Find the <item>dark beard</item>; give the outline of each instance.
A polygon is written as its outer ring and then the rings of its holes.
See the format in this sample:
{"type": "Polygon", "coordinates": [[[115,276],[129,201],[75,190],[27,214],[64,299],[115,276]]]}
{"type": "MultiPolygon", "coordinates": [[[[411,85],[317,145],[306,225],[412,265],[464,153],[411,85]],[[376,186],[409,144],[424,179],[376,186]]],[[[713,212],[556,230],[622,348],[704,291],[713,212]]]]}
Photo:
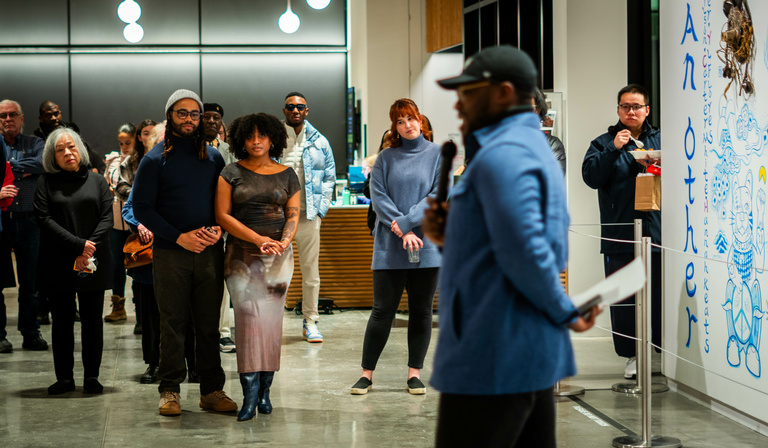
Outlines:
{"type": "Polygon", "coordinates": [[[181,125],[176,124],[175,122],[171,121],[171,123],[172,131],[179,136],[183,138],[185,138],[192,137],[197,129],[198,128],[193,128],[191,131],[187,132],[182,129],[181,125]]]}

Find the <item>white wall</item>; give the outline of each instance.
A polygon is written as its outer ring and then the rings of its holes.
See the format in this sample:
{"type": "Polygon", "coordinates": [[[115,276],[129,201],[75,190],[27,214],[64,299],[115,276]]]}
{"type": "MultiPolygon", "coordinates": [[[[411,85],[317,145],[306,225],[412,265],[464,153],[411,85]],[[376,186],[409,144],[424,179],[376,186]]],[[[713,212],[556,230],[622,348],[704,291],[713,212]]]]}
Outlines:
{"type": "MultiPolygon", "coordinates": [[[[581,164],[590,142],[618,120],[616,113],[616,94],[627,83],[626,35],[626,3],[613,0],[554,0],[554,43],[555,91],[564,92],[566,127],[564,143],[567,151],[567,183],[572,229],[584,234],[600,235],[600,226],[578,226],[582,224],[596,224],[600,222],[596,191],[586,186],[581,178],[581,164]],[[621,18],[617,20],[597,19],[606,17],[621,18]]],[[[569,287],[570,294],[581,292],[604,277],[602,258],[599,252],[599,240],[572,233],[570,237],[569,287]]],[[[599,317],[599,325],[610,328],[608,312],[599,317]]],[[[593,330],[588,334],[595,336],[606,336],[605,332],[593,330]]]]}
{"type": "Polygon", "coordinates": [[[350,52],[350,84],[356,88],[357,97],[362,100],[362,123],[367,126],[367,138],[368,154],[373,154],[377,149],[383,132],[390,128],[389,108],[396,99],[405,97],[413,99],[422,111],[430,120],[435,131],[435,142],[441,142],[451,138],[458,140],[458,128],[460,123],[453,108],[455,93],[438,88],[435,80],[460,73],[463,63],[462,54],[434,54],[426,52],[425,0],[393,0],[386,2],[371,0],[349,0],[351,33],[350,52]]]}

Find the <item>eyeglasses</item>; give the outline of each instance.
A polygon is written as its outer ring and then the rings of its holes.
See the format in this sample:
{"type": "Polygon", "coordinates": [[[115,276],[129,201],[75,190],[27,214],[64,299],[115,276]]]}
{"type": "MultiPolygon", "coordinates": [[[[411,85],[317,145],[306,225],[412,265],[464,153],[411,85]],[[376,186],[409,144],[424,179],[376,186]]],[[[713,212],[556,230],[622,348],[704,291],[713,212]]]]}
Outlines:
{"type": "Polygon", "coordinates": [[[624,113],[628,113],[631,110],[635,112],[636,112],[645,107],[649,107],[646,105],[641,105],[637,104],[631,105],[627,104],[623,104],[618,106],[624,113]]]}
{"type": "Polygon", "coordinates": [[[13,112],[9,113],[0,113],[0,119],[4,120],[8,118],[14,119],[15,118],[21,115],[20,113],[16,112],[13,112]]]}
{"type": "Polygon", "coordinates": [[[303,111],[307,108],[307,104],[285,104],[285,109],[291,112],[295,109],[299,111],[303,111]]]}
{"type": "Polygon", "coordinates": [[[180,109],[176,110],[172,110],[173,113],[174,111],[181,120],[186,119],[188,116],[194,121],[200,120],[201,114],[199,111],[191,111],[191,112],[184,109],[180,109]]]}

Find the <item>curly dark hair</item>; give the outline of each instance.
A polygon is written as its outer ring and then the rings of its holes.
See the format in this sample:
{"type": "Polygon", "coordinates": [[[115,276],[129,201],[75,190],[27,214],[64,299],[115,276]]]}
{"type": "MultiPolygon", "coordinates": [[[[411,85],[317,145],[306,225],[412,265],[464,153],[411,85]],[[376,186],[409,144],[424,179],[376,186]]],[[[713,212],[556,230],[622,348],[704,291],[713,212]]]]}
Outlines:
{"type": "Polygon", "coordinates": [[[286,146],[287,134],[284,124],[276,117],[272,115],[264,113],[251,114],[236,118],[230,125],[228,131],[228,138],[230,146],[230,150],[237,159],[242,160],[247,158],[248,154],[245,148],[245,142],[253,137],[257,130],[267,136],[271,141],[272,145],[269,151],[269,156],[276,160],[280,159],[286,146]]]}

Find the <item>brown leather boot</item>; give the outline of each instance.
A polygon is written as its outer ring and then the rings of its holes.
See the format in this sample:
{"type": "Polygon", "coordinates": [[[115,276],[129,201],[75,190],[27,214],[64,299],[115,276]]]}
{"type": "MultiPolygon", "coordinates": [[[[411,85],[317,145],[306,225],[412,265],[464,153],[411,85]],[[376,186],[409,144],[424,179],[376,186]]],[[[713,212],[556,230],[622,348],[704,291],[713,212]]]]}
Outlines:
{"type": "Polygon", "coordinates": [[[103,318],[107,322],[114,322],[127,319],[127,315],[125,309],[125,303],[126,299],[122,297],[115,295],[111,295],[112,305],[112,312],[108,315],[103,318]]]}

